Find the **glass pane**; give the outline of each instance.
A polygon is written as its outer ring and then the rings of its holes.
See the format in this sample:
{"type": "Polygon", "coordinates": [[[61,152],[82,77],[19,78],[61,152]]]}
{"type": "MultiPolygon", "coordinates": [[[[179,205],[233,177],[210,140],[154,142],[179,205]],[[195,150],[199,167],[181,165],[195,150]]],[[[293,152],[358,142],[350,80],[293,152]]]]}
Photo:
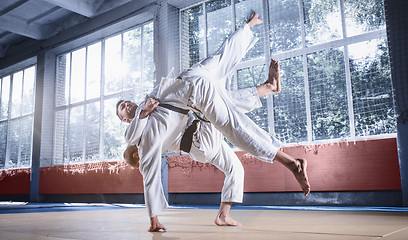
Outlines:
{"type": "Polygon", "coordinates": [[[349,131],[349,123],[347,101],[344,59],[343,48],[332,49],[307,55],[308,70],[311,104],[311,113],[313,132],[313,140],[317,140],[338,138],[350,136],[349,131]]]}
{"type": "Polygon", "coordinates": [[[122,123],[118,117],[117,117],[115,109],[117,101],[120,99],[115,99],[106,100],[104,103],[104,159],[108,161],[113,160],[121,159],[124,149],[125,151],[126,145],[124,139],[124,133],[128,123],[122,123]]]}
{"type": "Polygon", "coordinates": [[[182,12],[182,25],[183,23],[182,32],[183,36],[182,47],[182,53],[188,54],[188,58],[183,57],[182,61],[183,61],[182,67],[187,68],[200,61],[204,59],[205,55],[205,38],[204,27],[205,25],[204,20],[203,9],[203,5],[199,5],[189,9],[182,12]],[[186,39],[186,42],[183,40],[186,39]]]}
{"type": "Polygon", "coordinates": [[[122,80],[123,66],[121,60],[121,35],[117,35],[110,38],[105,41],[105,63],[104,67],[105,77],[105,94],[115,93],[122,89],[122,80]]]}
{"type": "Polygon", "coordinates": [[[7,165],[7,168],[17,168],[18,166],[19,149],[20,125],[20,119],[16,119],[9,122],[9,131],[7,141],[7,145],[9,152],[9,157],[7,165]]]}
{"type": "Polygon", "coordinates": [[[71,108],[70,115],[69,130],[68,128],[69,134],[69,140],[68,144],[69,148],[69,155],[70,163],[74,163],[83,162],[84,137],[84,106],[80,106],[71,108]]]}
{"type": "Polygon", "coordinates": [[[57,60],[56,73],[56,105],[59,106],[68,104],[69,102],[70,70],[71,61],[70,59],[71,54],[69,53],[64,55],[58,56],[57,60]]]}
{"type": "Polygon", "coordinates": [[[7,137],[7,122],[0,122],[0,169],[5,169],[6,155],[7,137]]]}
{"type": "Polygon", "coordinates": [[[21,104],[22,98],[22,87],[23,75],[23,71],[21,71],[14,74],[13,73],[12,88],[12,97],[11,114],[11,118],[13,118],[17,117],[21,115],[21,110],[22,102],[21,104]]]}
{"type": "Polygon", "coordinates": [[[383,0],[344,0],[345,11],[346,29],[348,36],[352,36],[356,35],[370,31],[381,29],[385,29],[385,16],[384,9],[383,0]]]}
{"type": "Polygon", "coordinates": [[[68,127],[68,110],[62,110],[60,111],[56,111],[55,116],[55,125],[54,132],[55,130],[54,141],[54,153],[53,164],[56,165],[64,164],[69,162],[67,154],[68,132],[67,133],[68,127]]]}
{"type": "Polygon", "coordinates": [[[34,101],[35,103],[34,95],[35,75],[35,68],[34,66],[24,70],[24,83],[23,96],[22,113],[23,115],[33,113],[34,109],[34,101]]]}
{"type": "Polygon", "coordinates": [[[215,0],[206,3],[207,17],[207,37],[208,51],[208,55],[213,55],[219,50],[227,36],[231,34],[232,30],[232,24],[231,1],[229,0],[215,0]]]}
{"type": "Polygon", "coordinates": [[[87,105],[87,110],[86,133],[86,161],[99,161],[100,159],[99,153],[100,143],[100,104],[101,103],[97,102],[96,103],[92,103],[87,105]]]}
{"type": "Polygon", "coordinates": [[[124,89],[131,89],[137,86],[141,86],[142,82],[142,74],[141,70],[142,66],[141,45],[141,29],[140,27],[124,33],[123,36],[123,64],[127,70],[127,75],[124,79],[124,89]]]}
{"type": "Polygon", "coordinates": [[[8,115],[8,111],[10,92],[10,76],[7,76],[3,78],[1,83],[2,85],[1,89],[0,110],[0,120],[2,120],[7,119],[8,115]]]}
{"type": "Polygon", "coordinates": [[[281,79],[282,91],[278,94],[273,95],[275,133],[280,140],[286,143],[293,143],[307,140],[307,123],[305,99],[304,76],[303,70],[302,57],[297,57],[295,58],[283,60],[279,62],[281,73],[281,79]]]}
{"type": "Polygon", "coordinates": [[[101,70],[101,42],[98,42],[94,44],[89,46],[88,45],[87,54],[87,69],[86,73],[87,77],[86,80],[87,84],[86,89],[86,97],[87,99],[98,98],[100,95],[101,70]]]}
{"type": "Polygon", "coordinates": [[[32,116],[28,116],[21,119],[21,130],[20,128],[21,133],[19,141],[20,145],[21,145],[20,150],[20,166],[18,167],[30,167],[31,161],[31,152],[32,132],[32,127],[33,125],[32,116]]]}
{"type": "Polygon", "coordinates": [[[393,96],[389,58],[388,51],[387,41],[385,38],[349,45],[350,66],[353,96],[353,103],[355,118],[355,127],[357,136],[362,136],[391,133],[396,132],[396,121],[393,103],[393,96]]]}
{"type": "Polygon", "coordinates": [[[302,43],[301,34],[301,22],[299,10],[299,0],[275,0],[273,1],[269,1],[269,6],[270,36],[270,50],[272,55],[278,53],[300,48],[302,43]]]}
{"type": "Polygon", "coordinates": [[[340,9],[339,0],[303,0],[304,6],[305,23],[306,41],[307,46],[318,44],[341,38],[343,36],[342,31],[341,14],[340,9]]]}
{"type": "MultiPolygon", "coordinates": [[[[237,74],[238,78],[237,83],[238,81],[238,89],[246,88],[249,87],[253,87],[265,82],[267,74],[265,69],[265,65],[255,66],[238,70],[237,74]]],[[[269,132],[268,122],[268,118],[267,101],[265,97],[261,97],[262,107],[254,110],[248,113],[247,112],[247,116],[255,122],[259,126],[266,131],[269,132]]]]}
{"type": "Polygon", "coordinates": [[[143,51],[142,49],[143,54],[142,59],[143,59],[142,64],[143,62],[142,70],[143,68],[142,74],[143,78],[142,85],[142,90],[151,92],[149,91],[154,88],[153,87],[155,80],[154,71],[155,73],[154,56],[154,51],[153,26],[153,22],[150,23],[143,26],[143,37],[142,35],[143,41],[142,39],[143,45],[143,51]]]}
{"type": "Polygon", "coordinates": [[[85,66],[86,52],[86,48],[83,48],[72,52],[72,66],[71,87],[71,103],[75,103],[77,102],[84,101],[85,89],[85,66]]]}
{"type": "MultiPolygon", "coordinates": [[[[236,22],[236,29],[242,27],[252,15],[253,12],[258,12],[260,19],[264,19],[263,16],[262,0],[235,0],[236,22]]],[[[255,36],[257,36],[259,39],[252,49],[247,53],[243,60],[243,61],[258,58],[264,56],[264,25],[260,24],[253,27],[251,29],[255,36]]]]}

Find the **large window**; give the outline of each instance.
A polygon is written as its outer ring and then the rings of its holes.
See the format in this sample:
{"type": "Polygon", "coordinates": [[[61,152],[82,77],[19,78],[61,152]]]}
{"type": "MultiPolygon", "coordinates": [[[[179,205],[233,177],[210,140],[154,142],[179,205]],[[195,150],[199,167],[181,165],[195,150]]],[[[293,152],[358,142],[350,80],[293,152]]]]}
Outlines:
{"type": "Polygon", "coordinates": [[[54,150],[53,165],[60,164],[68,164],[81,162],[104,161],[120,159],[125,147],[123,137],[125,126],[118,118],[115,111],[116,102],[120,99],[130,99],[136,101],[141,101],[146,93],[152,91],[155,80],[153,54],[153,23],[151,22],[110,37],[57,57],[57,71],[54,142],[54,150]]]}
{"type": "Polygon", "coordinates": [[[0,169],[27,168],[31,166],[32,139],[33,125],[34,99],[34,91],[36,71],[36,66],[32,66],[19,71],[15,72],[0,78],[0,169]]]}
{"type": "Polygon", "coordinates": [[[237,70],[232,85],[232,89],[247,87],[262,83],[266,80],[270,57],[278,60],[281,68],[282,92],[262,99],[263,107],[248,115],[261,127],[277,135],[279,139],[287,143],[335,140],[352,140],[374,136],[395,134],[396,125],[388,50],[386,35],[383,0],[214,0],[204,2],[182,10],[180,16],[182,26],[181,57],[182,68],[186,68],[214,53],[219,49],[227,35],[243,25],[253,11],[257,12],[264,21],[262,25],[254,26],[253,31],[260,39],[244,58],[237,70]]]}

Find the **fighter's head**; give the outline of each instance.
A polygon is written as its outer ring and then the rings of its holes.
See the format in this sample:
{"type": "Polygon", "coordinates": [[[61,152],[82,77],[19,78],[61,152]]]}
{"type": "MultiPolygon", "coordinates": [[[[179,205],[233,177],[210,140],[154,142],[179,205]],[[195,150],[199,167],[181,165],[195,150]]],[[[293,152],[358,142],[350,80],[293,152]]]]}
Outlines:
{"type": "Polygon", "coordinates": [[[126,162],[131,166],[136,169],[140,168],[139,167],[139,161],[140,159],[138,153],[138,149],[136,145],[129,145],[124,152],[123,156],[126,162]]]}
{"type": "Polygon", "coordinates": [[[138,106],[134,103],[130,101],[120,100],[119,100],[116,105],[116,113],[120,120],[128,123],[132,121],[135,116],[135,113],[138,106]]]}

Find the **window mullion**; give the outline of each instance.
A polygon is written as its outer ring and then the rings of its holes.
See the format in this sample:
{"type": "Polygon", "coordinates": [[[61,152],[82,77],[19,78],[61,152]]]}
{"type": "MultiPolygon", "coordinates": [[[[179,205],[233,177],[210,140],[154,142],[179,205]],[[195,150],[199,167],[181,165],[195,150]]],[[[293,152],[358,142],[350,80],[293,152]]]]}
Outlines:
{"type": "Polygon", "coordinates": [[[203,3],[203,15],[204,21],[203,19],[204,25],[204,30],[203,28],[205,41],[204,44],[204,59],[207,58],[208,54],[208,49],[207,32],[207,12],[206,5],[207,4],[203,3]]]}
{"type": "Polygon", "coordinates": [[[302,47],[302,48],[304,52],[302,55],[303,66],[304,78],[305,100],[306,113],[307,125],[307,138],[309,142],[313,140],[312,118],[311,115],[311,104],[310,91],[308,75],[307,61],[306,48],[306,38],[305,28],[304,24],[305,24],[304,18],[305,20],[305,15],[303,9],[303,1],[299,0],[299,11],[301,22],[300,27],[301,25],[302,47]]]}
{"type": "MultiPolygon", "coordinates": [[[[67,148],[66,151],[66,158],[69,164],[70,160],[71,162],[70,155],[70,146],[69,142],[70,134],[70,121],[71,107],[69,107],[67,113],[67,120],[66,126],[67,130],[66,135],[67,136],[66,143],[67,148]]],[[[70,67],[69,72],[70,70],[69,79],[69,87],[68,106],[70,106],[71,102],[71,97],[72,87],[71,89],[72,81],[72,52],[70,52],[70,67]]],[[[66,164],[65,162],[64,164],[66,164]]]]}
{"type": "MultiPolygon", "coordinates": [[[[268,0],[263,0],[263,14],[264,18],[263,22],[264,26],[264,46],[265,58],[263,61],[265,65],[265,70],[267,73],[267,77],[269,73],[269,62],[271,58],[270,49],[270,38],[269,31],[270,33],[269,16],[269,9],[268,0]]],[[[269,95],[266,99],[267,99],[268,119],[268,124],[269,132],[273,134],[275,134],[274,112],[274,108],[273,95],[269,95]]]]}
{"type": "Polygon", "coordinates": [[[236,28],[236,20],[235,22],[236,17],[235,4],[235,0],[231,0],[231,12],[232,20],[231,18],[232,22],[232,32],[235,32],[236,28]]]}
{"type": "MultiPolygon", "coordinates": [[[[236,69],[233,74],[234,75],[229,76],[230,80],[229,82],[227,79],[227,85],[225,86],[228,90],[236,90],[238,89],[237,76],[237,69],[236,69]],[[233,88],[231,89],[231,85],[233,85],[233,88]]],[[[235,32],[236,28],[236,17],[235,4],[235,0],[231,0],[231,7],[232,25],[232,32],[235,32]]]]}
{"type": "MultiPolygon", "coordinates": [[[[352,92],[351,77],[349,59],[348,48],[348,44],[344,44],[344,54],[345,68],[346,86],[347,92],[347,96],[348,112],[349,118],[350,138],[354,138],[356,134],[355,131],[355,123],[354,114],[353,99],[352,92]]],[[[346,24],[345,18],[344,1],[340,0],[341,17],[342,23],[343,35],[343,39],[347,39],[346,24]]]]}
{"type": "Polygon", "coordinates": [[[105,143],[104,138],[104,102],[105,100],[104,95],[105,77],[104,73],[105,65],[105,41],[102,41],[101,46],[101,67],[100,72],[101,70],[100,91],[100,136],[99,134],[100,144],[99,155],[100,160],[104,160],[104,147],[105,143]]]}
{"type": "MultiPolygon", "coordinates": [[[[0,115],[1,113],[2,102],[2,98],[1,95],[2,97],[3,82],[3,78],[0,77],[0,115]]],[[[1,114],[0,117],[1,119],[1,114]]]]}
{"type": "Polygon", "coordinates": [[[83,130],[83,137],[82,135],[83,142],[82,159],[86,162],[87,158],[86,160],[87,143],[86,145],[87,138],[87,134],[88,134],[86,126],[87,122],[87,107],[88,107],[86,91],[87,93],[87,70],[88,50],[88,45],[85,49],[85,61],[84,82],[85,80],[84,87],[84,101],[85,99],[83,110],[83,122],[82,126],[83,130]]]}
{"type": "MultiPolygon", "coordinates": [[[[23,106],[24,86],[25,72],[23,69],[22,73],[21,94],[20,101],[21,105],[19,111],[18,123],[19,127],[20,130],[22,129],[22,117],[23,109],[22,111],[23,106]]],[[[21,137],[22,132],[20,131],[20,132],[18,142],[17,159],[17,168],[21,168],[21,137]]]]}
{"type": "Polygon", "coordinates": [[[9,94],[7,113],[7,116],[6,139],[7,142],[6,145],[6,149],[5,166],[4,164],[6,170],[7,169],[9,168],[9,161],[10,155],[9,142],[10,132],[9,134],[10,128],[11,114],[12,100],[13,78],[13,74],[10,74],[9,94]]]}
{"type": "MultiPolygon", "coordinates": [[[[121,50],[120,48],[121,53],[119,54],[121,54],[120,59],[121,63],[119,64],[123,65],[123,49],[124,37],[123,35],[125,34],[121,33],[120,36],[121,34],[121,50]]],[[[124,82],[122,77],[121,82],[121,91],[123,91],[124,87],[124,82]]]]}
{"type": "Polygon", "coordinates": [[[144,73],[143,75],[144,69],[144,63],[143,59],[144,49],[144,25],[142,25],[141,28],[141,52],[140,50],[141,58],[139,59],[143,60],[141,62],[141,78],[140,80],[143,85],[144,79],[144,73]]]}

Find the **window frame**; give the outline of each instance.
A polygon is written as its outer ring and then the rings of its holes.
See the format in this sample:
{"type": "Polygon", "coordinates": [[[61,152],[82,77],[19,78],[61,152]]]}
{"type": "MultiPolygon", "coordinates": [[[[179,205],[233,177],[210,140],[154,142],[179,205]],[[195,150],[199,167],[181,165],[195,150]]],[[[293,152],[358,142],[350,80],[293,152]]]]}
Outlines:
{"type": "MultiPolygon", "coordinates": [[[[155,56],[156,47],[155,38],[156,24],[153,18],[149,18],[127,27],[121,28],[116,28],[108,34],[83,43],[71,48],[55,53],[55,68],[57,68],[58,62],[58,58],[63,55],[69,54],[70,67],[69,72],[69,87],[70,89],[67,103],[57,106],[57,86],[54,87],[53,120],[54,126],[52,132],[52,138],[56,140],[56,135],[55,122],[57,118],[57,113],[64,111],[68,111],[67,115],[64,117],[65,121],[69,121],[71,115],[70,110],[76,107],[83,107],[84,115],[82,122],[85,128],[87,118],[86,113],[88,104],[99,103],[99,158],[95,162],[101,162],[110,160],[108,159],[104,159],[104,149],[105,145],[104,136],[104,103],[108,100],[114,99],[124,95],[128,95],[135,91],[136,87],[122,91],[105,94],[105,52],[106,40],[120,35],[121,41],[121,58],[123,58],[123,53],[124,33],[141,27],[141,56],[143,53],[143,38],[144,26],[151,24],[153,25],[153,59],[155,56]],[[85,65],[87,64],[88,52],[88,47],[100,42],[101,46],[100,67],[100,93],[98,98],[87,99],[87,67],[85,66],[84,76],[85,74],[84,99],[78,102],[71,103],[71,95],[72,53],[78,50],[85,48],[85,65]]],[[[74,163],[62,161],[64,163],[56,162],[55,155],[55,140],[53,143],[51,154],[51,161],[49,164],[52,166],[70,164],[76,164],[74,163]]],[[[86,134],[83,134],[82,159],[83,160],[77,163],[87,163],[86,150],[86,134]]],[[[63,141],[67,143],[66,157],[70,162],[69,140],[68,138],[63,141]]],[[[153,83],[154,85],[156,82],[156,76],[154,76],[153,83]]],[[[67,135],[69,136],[69,125],[65,131],[68,131],[67,135]]],[[[143,71],[144,64],[143,63],[141,71],[143,71]]],[[[144,75],[142,74],[141,78],[144,79],[144,75]]]]}
{"type": "MultiPolygon", "coordinates": [[[[387,32],[386,28],[368,31],[357,35],[347,36],[347,31],[345,9],[345,0],[339,0],[342,29],[342,37],[336,40],[331,41],[308,46],[306,45],[305,14],[302,0],[299,0],[299,10],[302,42],[299,48],[280,53],[273,54],[273,58],[278,61],[298,57],[302,57],[305,97],[307,127],[306,125],[307,135],[307,140],[287,143],[287,145],[295,144],[304,145],[312,143],[315,144],[322,144],[343,141],[356,141],[372,139],[393,138],[397,136],[396,132],[391,133],[361,136],[356,136],[355,118],[353,102],[351,74],[350,72],[348,46],[353,44],[376,39],[387,38],[387,32]],[[348,121],[350,136],[345,137],[317,140],[313,140],[312,114],[307,59],[308,54],[341,47],[344,47],[345,80],[347,97],[348,121]]],[[[237,66],[234,75],[233,87],[237,89],[237,71],[242,69],[264,64],[269,67],[269,60],[271,56],[269,31],[270,27],[269,18],[269,0],[262,0],[263,6],[263,18],[264,27],[263,31],[265,54],[261,57],[246,61],[240,62],[237,66]]],[[[203,29],[204,33],[204,59],[208,57],[207,24],[206,3],[213,0],[204,0],[182,8],[179,10],[180,34],[180,66],[186,68],[185,64],[190,61],[183,59],[183,43],[185,39],[183,35],[183,12],[187,10],[201,5],[203,9],[204,25],[203,29]]],[[[273,96],[267,96],[268,121],[270,133],[275,134],[274,114],[273,107],[273,96]]],[[[235,0],[231,0],[230,7],[232,14],[232,31],[234,31],[236,26],[235,0]]]]}
{"type": "MultiPolygon", "coordinates": [[[[21,108],[19,112],[18,116],[12,116],[11,112],[13,97],[13,87],[14,75],[19,72],[22,72],[21,104],[22,102],[23,104],[24,92],[25,70],[32,68],[34,68],[34,79],[32,89],[33,87],[33,97],[32,101],[35,102],[36,96],[36,91],[35,93],[36,85],[37,69],[36,58],[31,58],[26,60],[7,68],[0,71],[0,96],[3,89],[3,79],[9,76],[10,80],[8,101],[7,112],[7,118],[3,119],[0,119],[0,123],[6,123],[6,149],[4,162],[4,166],[0,170],[22,169],[31,168],[33,142],[34,122],[34,103],[32,109],[29,113],[23,113],[21,108]],[[21,160],[21,152],[22,144],[18,144],[18,153],[16,166],[9,166],[10,154],[10,148],[9,144],[10,140],[10,127],[11,123],[15,121],[19,122],[26,118],[30,117],[32,118],[31,123],[31,135],[30,142],[29,161],[27,165],[22,165],[21,160]]],[[[2,98],[0,98],[0,106],[2,103],[2,98]]]]}

